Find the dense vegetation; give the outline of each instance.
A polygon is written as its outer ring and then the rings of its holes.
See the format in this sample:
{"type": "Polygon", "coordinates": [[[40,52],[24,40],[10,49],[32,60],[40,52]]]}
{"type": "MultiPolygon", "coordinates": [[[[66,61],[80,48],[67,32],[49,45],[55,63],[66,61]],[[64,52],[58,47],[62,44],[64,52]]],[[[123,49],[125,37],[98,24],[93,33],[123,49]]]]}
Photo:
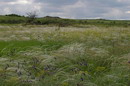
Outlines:
{"type": "Polygon", "coordinates": [[[129,27],[102,27],[91,25],[79,27],[61,27],[61,28],[54,26],[42,26],[30,25],[26,26],[16,25],[12,25],[8,26],[4,25],[5,26],[0,26],[0,86],[57,86],[130,86],[130,58],[129,59],[130,53],[130,31],[129,27]]]}
{"type": "MultiPolygon", "coordinates": [[[[66,26],[70,26],[74,25],[72,26],[87,25],[91,25],[106,26],[106,27],[113,26],[121,26],[126,27],[130,26],[130,21],[128,20],[113,20],[97,19],[65,19],[57,17],[46,16],[46,17],[37,18],[32,22],[29,24],[42,25],[55,25],[66,26]]],[[[22,16],[15,14],[8,14],[10,15],[0,16],[0,24],[26,24],[29,18],[24,16],[22,16]]]]}

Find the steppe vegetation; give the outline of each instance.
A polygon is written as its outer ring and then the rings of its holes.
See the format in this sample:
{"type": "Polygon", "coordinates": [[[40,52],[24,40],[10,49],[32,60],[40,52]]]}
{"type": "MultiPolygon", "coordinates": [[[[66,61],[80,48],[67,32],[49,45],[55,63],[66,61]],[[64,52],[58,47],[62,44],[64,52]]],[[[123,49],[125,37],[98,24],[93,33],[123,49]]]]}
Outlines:
{"type": "MultiPolygon", "coordinates": [[[[130,86],[130,31],[129,22],[125,23],[122,21],[117,21],[111,25],[104,23],[100,23],[103,21],[108,21],[108,20],[89,20],[88,24],[81,23],[72,24],[68,23],[66,27],[62,27],[67,23],[62,23],[63,25],[57,27],[57,24],[35,25],[28,25],[18,24],[14,25],[6,24],[1,24],[0,27],[0,86],[130,86]],[[95,23],[92,25],[91,21],[98,21],[99,23],[95,23]]],[[[80,20],[67,20],[70,21],[82,21],[80,20]]],[[[114,22],[109,20],[109,22],[114,22]]],[[[53,21],[48,21],[51,22],[53,21]]]]}

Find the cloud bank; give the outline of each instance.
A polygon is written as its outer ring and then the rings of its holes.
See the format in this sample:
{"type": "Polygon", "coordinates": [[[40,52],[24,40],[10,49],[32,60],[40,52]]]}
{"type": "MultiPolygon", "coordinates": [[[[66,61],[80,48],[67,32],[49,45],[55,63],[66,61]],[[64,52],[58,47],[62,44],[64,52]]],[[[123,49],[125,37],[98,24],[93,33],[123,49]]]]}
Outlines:
{"type": "Polygon", "coordinates": [[[37,11],[39,17],[46,16],[58,16],[64,18],[68,18],[81,19],[85,18],[86,19],[91,18],[95,18],[112,19],[130,19],[130,0],[0,0],[0,15],[9,14],[14,13],[22,15],[26,15],[27,12],[33,11],[37,11]]]}

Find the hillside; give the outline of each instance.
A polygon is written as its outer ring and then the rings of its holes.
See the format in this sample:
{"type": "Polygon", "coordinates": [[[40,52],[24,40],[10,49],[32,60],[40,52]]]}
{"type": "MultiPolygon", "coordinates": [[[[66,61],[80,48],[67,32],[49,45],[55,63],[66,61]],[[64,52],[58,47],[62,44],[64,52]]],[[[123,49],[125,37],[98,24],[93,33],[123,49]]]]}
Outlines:
{"type": "MultiPolygon", "coordinates": [[[[75,26],[79,25],[77,26],[84,25],[89,25],[104,26],[108,27],[111,26],[119,26],[126,27],[130,26],[130,21],[128,20],[114,20],[98,19],[66,19],[58,17],[44,16],[46,17],[37,18],[33,21],[34,22],[30,24],[41,25],[56,25],[65,26],[63,27],[68,26],[75,26]]],[[[15,14],[11,14],[13,15],[4,15],[0,16],[0,24],[25,24],[29,18],[24,16],[22,16],[15,14]]]]}

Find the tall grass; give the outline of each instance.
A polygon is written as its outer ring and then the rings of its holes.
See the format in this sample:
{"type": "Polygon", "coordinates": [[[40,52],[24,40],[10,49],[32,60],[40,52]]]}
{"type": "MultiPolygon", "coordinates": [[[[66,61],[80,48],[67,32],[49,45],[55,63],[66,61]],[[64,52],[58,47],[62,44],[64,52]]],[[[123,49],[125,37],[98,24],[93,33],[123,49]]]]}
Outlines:
{"type": "Polygon", "coordinates": [[[0,37],[1,38],[0,45],[0,85],[3,86],[44,86],[100,86],[130,86],[130,73],[129,75],[130,67],[129,61],[130,49],[130,45],[129,47],[130,41],[130,32],[129,28],[113,27],[107,27],[109,28],[103,27],[92,26],[84,27],[47,27],[37,26],[39,27],[33,26],[29,27],[29,26],[25,27],[21,26],[17,27],[13,26],[14,27],[8,27],[8,29],[5,25],[5,29],[0,29],[1,32],[0,37]],[[24,37],[29,38],[27,41],[24,37]]]}

